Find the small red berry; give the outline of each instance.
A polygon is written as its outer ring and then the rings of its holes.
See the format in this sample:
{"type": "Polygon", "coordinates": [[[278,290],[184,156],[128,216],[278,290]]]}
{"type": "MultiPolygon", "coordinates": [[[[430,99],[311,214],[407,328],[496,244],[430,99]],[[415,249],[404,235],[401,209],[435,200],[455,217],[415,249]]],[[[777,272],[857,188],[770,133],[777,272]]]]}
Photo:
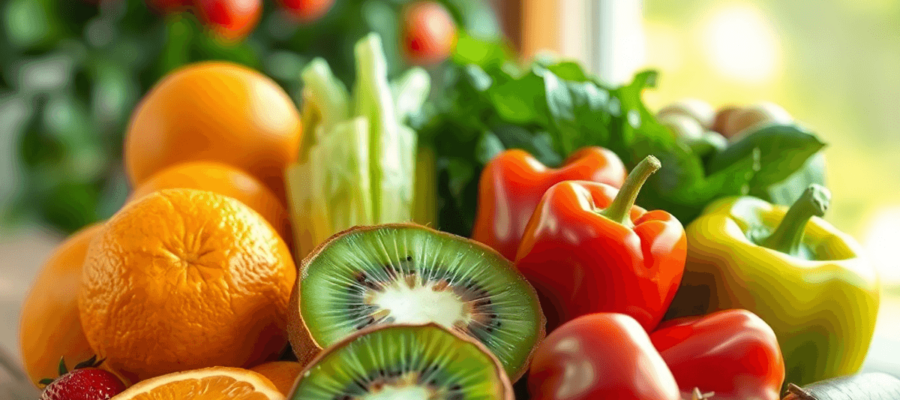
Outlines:
{"type": "Polygon", "coordinates": [[[406,57],[409,62],[419,65],[431,65],[439,63],[449,57],[456,41],[456,26],[450,14],[441,4],[431,1],[421,1],[411,5],[404,11],[403,46],[406,57]]]}
{"type": "Polygon", "coordinates": [[[205,25],[221,37],[228,40],[240,40],[247,36],[257,25],[261,16],[262,0],[194,0],[198,15],[205,25]]]}
{"type": "Polygon", "coordinates": [[[71,372],[67,372],[64,361],[60,360],[60,377],[51,382],[41,381],[47,384],[41,395],[40,400],[108,400],[126,389],[124,383],[116,376],[108,371],[97,368],[103,361],[96,362],[96,356],[77,366],[71,372]]]}
{"type": "Polygon", "coordinates": [[[330,10],[333,4],[334,0],[280,0],[283,9],[298,20],[307,23],[312,22],[320,18],[330,10]]]}

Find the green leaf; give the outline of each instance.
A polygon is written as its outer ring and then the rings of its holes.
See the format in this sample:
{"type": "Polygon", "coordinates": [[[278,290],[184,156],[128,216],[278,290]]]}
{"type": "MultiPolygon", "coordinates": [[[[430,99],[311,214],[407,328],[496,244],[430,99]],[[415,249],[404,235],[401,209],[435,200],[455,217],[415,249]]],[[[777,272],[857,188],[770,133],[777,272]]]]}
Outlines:
{"type": "Polygon", "coordinates": [[[512,52],[510,48],[504,44],[493,40],[485,40],[468,35],[464,32],[460,32],[457,41],[456,47],[452,57],[452,61],[457,64],[470,64],[485,68],[499,68],[511,58],[512,52]]]}
{"type": "Polygon", "coordinates": [[[22,49],[30,49],[48,47],[60,39],[63,34],[63,22],[59,20],[56,8],[56,2],[49,0],[11,0],[7,3],[2,5],[3,20],[7,35],[11,44],[22,49]]]}
{"type": "Polygon", "coordinates": [[[792,175],[780,182],[771,185],[766,188],[758,187],[754,187],[750,192],[751,195],[758,197],[776,204],[786,205],[790,205],[799,198],[802,193],[812,184],[818,184],[824,186],[826,182],[825,175],[825,158],[823,152],[818,152],[807,160],[803,166],[792,175]]]}
{"type": "Polygon", "coordinates": [[[489,91],[491,102],[499,117],[503,120],[518,124],[525,124],[538,123],[546,125],[550,114],[547,108],[547,102],[541,100],[546,99],[545,78],[536,71],[532,72],[519,78],[509,79],[505,76],[494,76],[502,79],[493,79],[493,84],[489,91]]]}
{"type": "Polygon", "coordinates": [[[476,160],[482,164],[487,164],[498,154],[505,150],[505,148],[503,144],[497,136],[490,132],[486,132],[481,137],[475,149],[476,155],[476,160]]]}
{"type": "Polygon", "coordinates": [[[809,159],[824,148],[825,144],[813,134],[794,125],[774,125],[757,130],[712,157],[707,166],[709,173],[713,174],[743,158],[747,158],[754,150],[760,153],[759,168],[750,184],[749,194],[771,200],[774,193],[781,201],[786,197],[792,197],[800,193],[790,189],[789,184],[804,184],[798,190],[802,191],[809,183],[824,183],[824,160],[817,164],[807,167],[809,159]],[[789,182],[787,187],[783,183],[793,175],[797,175],[793,182],[789,182]]]}
{"type": "Polygon", "coordinates": [[[92,357],[87,360],[81,362],[76,365],[73,369],[73,370],[86,368],[95,367],[99,365],[99,363],[97,363],[97,357],[98,356],[94,355],[92,357]]]}

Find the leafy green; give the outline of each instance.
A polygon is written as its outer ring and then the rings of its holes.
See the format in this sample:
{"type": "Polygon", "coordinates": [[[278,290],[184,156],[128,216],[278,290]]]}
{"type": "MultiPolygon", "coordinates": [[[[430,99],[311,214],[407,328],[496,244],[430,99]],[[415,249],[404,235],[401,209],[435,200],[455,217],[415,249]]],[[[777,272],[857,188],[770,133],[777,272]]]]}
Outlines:
{"type": "Polygon", "coordinates": [[[447,72],[444,85],[437,90],[442,94],[429,109],[429,117],[417,125],[422,143],[434,149],[437,157],[441,228],[459,234],[470,234],[477,206],[478,179],[483,168],[494,156],[505,149],[518,148],[528,151],[545,164],[557,167],[569,154],[584,146],[600,146],[613,150],[630,169],[648,155],[656,155],[664,167],[647,182],[637,202],[647,208],[668,210],[686,224],[693,220],[709,202],[724,196],[750,194],[783,204],[790,204],[809,181],[823,182],[823,169],[811,162],[825,145],[815,135],[794,126],[771,126],[753,133],[724,149],[720,146],[703,146],[701,154],[700,147],[680,140],[656,120],[642,101],[642,92],[655,86],[658,75],[653,71],[640,72],[628,85],[613,87],[599,81],[575,62],[542,59],[525,68],[516,65],[503,45],[462,36],[454,58],[454,67],[447,72]]]}

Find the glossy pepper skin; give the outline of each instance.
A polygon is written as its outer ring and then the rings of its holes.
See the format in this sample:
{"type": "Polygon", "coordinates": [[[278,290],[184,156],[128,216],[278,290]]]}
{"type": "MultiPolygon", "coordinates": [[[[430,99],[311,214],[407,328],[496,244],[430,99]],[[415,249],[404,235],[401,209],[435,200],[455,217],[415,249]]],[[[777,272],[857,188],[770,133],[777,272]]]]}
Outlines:
{"type": "Polygon", "coordinates": [[[600,313],[580,317],[563,325],[549,335],[536,350],[532,363],[528,380],[529,390],[532,400],[589,400],[606,399],[629,400],[680,400],[678,386],[672,374],[652,344],[643,328],[632,318],[624,314],[610,313],[600,313]]]}
{"type": "Polygon", "coordinates": [[[749,197],[724,199],[712,204],[687,229],[689,251],[682,287],[672,305],[668,316],[698,315],[729,308],[744,308],[753,312],[769,324],[777,335],[786,366],[786,382],[801,385],[856,372],[864,360],[873,334],[879,303],[879,282],[874,268],[862,257],[857,242],[820,218],[827,208],[830,196],[826,189],[813,184],[789,209],[749,197]]]}
{"type": "Polygon", "coordinates": [[[701,317],[688,317],[664,322],[649,337],[673,374],[684,397],[697,387],[703,392],[714,392],[713,398],[720,400],[778,400],[785,374],[783,360],[775,334],[765,322],[749,311],[736,309],[721,311],[701,317]]]}
{"type": "Polygon", "coordinates": [[[649,156],[632,171],[620,191],[605,184],[574,181],[559,183],[547,191],[529,223],[518,251],[516,265],[537,291],[547,318],[548,331],[581,315],[602,312],[616,312],[630,315],[649,331],[657,326],[675,294],[682,276],[686,253],[686,238],[681,223],[669,213],[662,211],[648,211],[633,205],[641,185],[659,166],[658,160],[649,156]]]}
{"type": "Polygon", "coordinates": [[[478,208],[472,238],[493,248],[512,261],[515,257],[518,246],[529,219],[546,191],[556,183],[568,180],[581,180],[598,182],[617,187],[621,187],[626,175],[626,169],[621,160],[609,150],[598,147],[586,147],[574,153],[557,169],[547,167],[523,150],[508,150],[498,155],[485,167],[480,178],[478,208]]]}

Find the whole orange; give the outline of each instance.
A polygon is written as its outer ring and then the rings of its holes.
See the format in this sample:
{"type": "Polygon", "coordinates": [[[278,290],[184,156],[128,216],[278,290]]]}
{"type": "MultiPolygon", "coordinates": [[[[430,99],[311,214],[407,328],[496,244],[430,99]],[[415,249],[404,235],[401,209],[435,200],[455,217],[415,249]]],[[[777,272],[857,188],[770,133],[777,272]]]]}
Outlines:
{"type": "Polygon", "coordinates": [[[217,161],[243,169],[269,186],[280,198],[284,198],[284,169],[297,158],[301,133],[299,112],[289,96],[271,79],[247,67],[225,62],[204,62],[188,65],[167,75],[150,90],[133,112],[125,139],[124,158],[127,172],[133,185],[138,186],[154,174],[169,166],[186,161],[217,161]]]}
{"type": "Polygon", "coordinates": [[[286,327],[289,296],[296,277],[296,269],[286,244],[259,214],[235,199],[210,192],[187,189],[166,189],[146,196],[128,205],[111,218],[90,245],[85,261],[79,303],[82,325],[89,343],[111,368],[134,382],[173,372],[215,366],[238,367],[255,365],[278,355],[286,345],[286,327]]]}
{"type": "Polygon", "coordinates": [[[22,357],[26,371],[30,379],[37,385],[40,380],[46,378],[56,378],[60,358],[64,357],[68,365],[74,365],[89,358],[94,354],[82,330],[77,300],[80,287],[83,266],[89,243],[100,230],[101,225],[91,225],[75,233],[58,247],[44,264],[33,283],[31,288],[23,303],[19,334],[22,357]]]}
{"type": "Polygon", "coordinates": [[[269,379],[277,388],[281,393],[287,396],[292,388],[299,375],[303,370],[303,365],[298,362],[290,361],[276,361],[265,363],[249,369],[258,373],[269,379]]]}
{"type": "Polygon", "coordinates": [[[178,164],[163,170],[155,174],[135,189],[128,202],[137,200],[153,192],[165,189],[184,188],[210,191],[237,199],[257,212],[268,221],[285,241],[289,243],[291,239],[289,218],[285,207],[277,197],[264,185],[255,178],[242,170],[222,163],[198,161],[178,164]]]}

